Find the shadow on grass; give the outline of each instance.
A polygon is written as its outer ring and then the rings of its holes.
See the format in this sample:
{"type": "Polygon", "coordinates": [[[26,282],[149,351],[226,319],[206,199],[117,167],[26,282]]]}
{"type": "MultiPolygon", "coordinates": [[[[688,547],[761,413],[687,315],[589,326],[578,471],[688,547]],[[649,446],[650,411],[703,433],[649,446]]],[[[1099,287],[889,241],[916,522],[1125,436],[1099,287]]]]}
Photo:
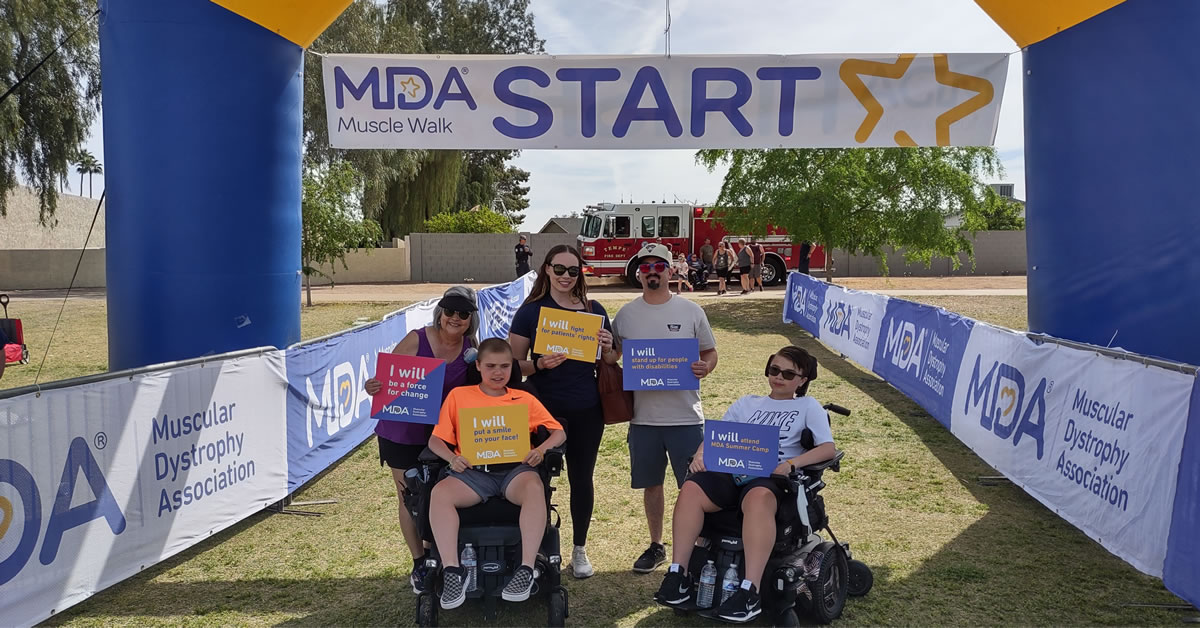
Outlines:
{"type": "MultiPolygon", "coordinates": [[[[735,304],[715,304],[704,307],[714,325],[741,332],[780,333],[816,357],[821,366],[897,417],[983,509],[983,514],[911,571],[893,578],[886,567],[873,562],[869,552],[857,552],[855,557],[870,564],[876,573],[876,587],[868,597],[848,602],[844,617],[854,623],[916,623],[920,624],[1003,623],[1071,624],[1088,623],[1131,624],[1178,623],[1179,615],[1163,610],[1124,607],[1128,603],[1180,603],[1157,579],[1138,572],[1012,484],[982,485],[978,477],[998,474],[920,407],[886,382],[833,352],[798,326],[782,323],[777,302],[746,301],[735,304]]],[[[887,500],[895,512],[937,512],[937,504],[922,504],[922,490],[872,497],[887,500]]],[[[930,472],[902,459],[888,462],[904,482],[916,484],[930,472]]],[[[828,502],[835,534],[838,526],[837,502],[828,502]]],[[[843,466],[852,469],[856,463],[852,448],[843,466]]],[[[839,478],[828,480],[835,487],[839,478]]]]}

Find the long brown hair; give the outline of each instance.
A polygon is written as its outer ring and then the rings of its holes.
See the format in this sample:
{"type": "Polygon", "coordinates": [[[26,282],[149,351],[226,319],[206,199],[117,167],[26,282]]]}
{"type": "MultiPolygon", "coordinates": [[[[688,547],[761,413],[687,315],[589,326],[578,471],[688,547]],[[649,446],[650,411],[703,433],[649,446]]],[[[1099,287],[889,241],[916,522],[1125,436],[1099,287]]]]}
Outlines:
{"type": "Polygon", "coordinates": [[[576,285],[570,290],[571,295],[578,299],[586,308],[590,309],[585,278],[582,272],[583,261],[581,255],[575,247],[568,245],[556,245],[548,251],[542,264],[538,267],[536,280],[525,303],[531,303],[543,299],[549,292],[549,286],[550,278],[547,269],[554,257],[562,253],[570,253],[575,257],[580,267],[580,273],[576,278],[576,285]]]}

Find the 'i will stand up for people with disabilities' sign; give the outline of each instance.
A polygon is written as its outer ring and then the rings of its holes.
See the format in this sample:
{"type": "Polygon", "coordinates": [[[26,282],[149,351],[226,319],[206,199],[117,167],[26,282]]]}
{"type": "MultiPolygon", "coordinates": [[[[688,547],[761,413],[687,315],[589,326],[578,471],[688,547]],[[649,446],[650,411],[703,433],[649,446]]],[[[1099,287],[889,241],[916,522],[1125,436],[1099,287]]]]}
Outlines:
{"type": "Polygon", "coordinates": [[[699,380],[692,371],[692,363],[699,361],[698,339],[693,338],[630,340],[623,341],[623,389],[628,390],[695,390],[699,388],[699,380]]]}
{"type": "Polygon", "coordinates": [[[459,409],[458,436],[461,455],[473,465],[482,465],[521,462],[530,451],[529,408],[524,405],[467,408],[459,409]]]}
{"type": "Polygon", "coordinates": [[[707,470],[749,476],[768,477],[778,464],[779,426],[714,420],[707,420],[704,425],[705,435],[703,457],[704,464],[707,470]]]}
{"type": "Polygon", "coordinates": [[[377,360],[376,376],[383,388],[372,398],[371,417],[377,419],[434,425],[438,422],[446,363],[441,359],[384,353],[380,353],[377,360]]]}
{"type": "Polygon", "coordinates": [[[534,340],[533,351],[541,355],[557,353],[564,354],[570,359],[588,362],[595,362],[599,355],[599,346],[598,333],[603,324],[603,316],[548,307],[542,307],[539,312],[539,320],[538,329],[534,340]]]}

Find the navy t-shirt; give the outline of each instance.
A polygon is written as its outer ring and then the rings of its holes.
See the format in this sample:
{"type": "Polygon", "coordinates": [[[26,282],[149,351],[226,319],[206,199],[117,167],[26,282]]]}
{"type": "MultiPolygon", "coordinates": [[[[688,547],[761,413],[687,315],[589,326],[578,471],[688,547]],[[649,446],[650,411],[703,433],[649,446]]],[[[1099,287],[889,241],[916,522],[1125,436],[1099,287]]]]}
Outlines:
{"type": "MultiPolygon", "coordinates": [[[[557,367],[536,372],[528,378],[536,386],[539,399],[560,408],[579,409],[595,407],[599,402],[594,363],[568,359],[557,367]]],[[[556,303],[549,293],[538,301],[524,304],[517,310],[509,332],[529,338],[532,348],[537,332],[540,308],[545,307],[565,309],[556,303]]],[[[603,327],[611,332],[611,324],[605,308],[592,299],[590,312],[604,317],[603,327]]],[[[536,360],[541,354],[532,352],[532,359],[536,360]]]]}

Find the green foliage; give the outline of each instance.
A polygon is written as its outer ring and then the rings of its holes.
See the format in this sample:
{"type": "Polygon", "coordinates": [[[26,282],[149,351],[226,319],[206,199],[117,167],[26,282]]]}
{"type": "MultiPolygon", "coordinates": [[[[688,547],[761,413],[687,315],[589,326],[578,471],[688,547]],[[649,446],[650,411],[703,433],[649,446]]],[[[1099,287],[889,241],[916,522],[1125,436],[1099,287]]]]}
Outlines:
{"type": "Polygon", "coordinates": [[[1016,201],[999,195],[989,188],[986,191],[986,198],[978,210],[967,213],[964,219],[964,227],[973,232],[988,230],[1025,230],[1025,220],[1023,216],[1024,206],[1016,201]]]}
{"type": "Polygon", "coordinates": [[[97,158],[85,149],[80,149],[75,156],[74,159],[77,164],[76,172],[80,174],[80,195],[82,195],[83,183],[83,178],[86,174],[88,182],[88,195],[90,196],[92,192],[92,176],[96,174],[103,174],[103,169],[102,165],[97,158]]]}
{"type": "Polygon", "coordinates": [[[985,205],[988,192],[980,179],[998,175],[1002,169],[994,148],[987,147],[923,148],[700,150],[696,160],[711,170],[725,163],[729,166],[717,204],[732,232],[764,235],[770,225],[785,229],[795,242],[812,241],[831,249],[879,256],[886,272],[885,247],[904,248],[907,260],[930,263],[935,256],[950,258],[957,268],[957,252],[972,252],[967,228],[946,227],[947,221],[979,213],[985,205]]]}
{"type": "Polygon", "coordinates": [[[360,178],[353,166],[346,162],[336,162],[325,168],[311,169],[304,174],[302,185],[303,189],[302,212],[303,223],[302,236],[302,270],[306,276],[317,274],[333,279],[317,268],[322,265],[334,266],[337,261],[346,269],[345,254],[348,249],[372,246],[382,238],[382,232],[376,221],[359,217],[355,204],[361,188],[360,178]]]}
{"type": "Polygon", "coordinates": [[[0,104],[0,216],[6,215],[6,196],[18,184],[18,174],[38,192],[40,205],[39,220],[45,225],[57,209],[55,185],[67,176],[77,147],[84,143],[100,103],[100,69],[98,55],[98,29],[92,15],[97,9],[95,0],[4,0],[0,5],[0,93],[14,85],[73,31],[80,30],[0,104]]]}
{"type": "Polygon", "coordinates": [[[431,233],[511,233],[513,229],[508,218],[498,213],[485,209],[480,209],[473,211],[447,212],[436,214],[424,224],[425,230],[431,233]]]}

